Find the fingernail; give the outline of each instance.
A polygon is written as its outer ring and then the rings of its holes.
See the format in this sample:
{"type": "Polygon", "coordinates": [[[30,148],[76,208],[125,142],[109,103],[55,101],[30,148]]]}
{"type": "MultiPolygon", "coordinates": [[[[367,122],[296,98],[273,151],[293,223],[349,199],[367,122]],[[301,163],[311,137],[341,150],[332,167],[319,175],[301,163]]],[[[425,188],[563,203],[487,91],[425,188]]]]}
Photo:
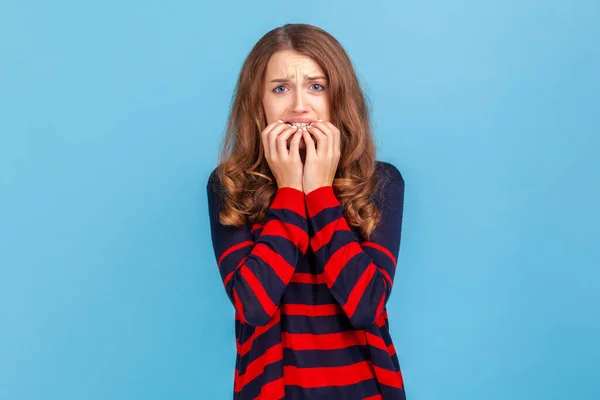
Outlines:
{"type": "Polygon", "coordinates": [[[281,123],[285,122],[282,120],[277,120],[277,122],[281,123]]]}
{"type": "Polygon", "coordinates": [[[316,122],[323,122],[323,120],[319,120],[316,122]]]}

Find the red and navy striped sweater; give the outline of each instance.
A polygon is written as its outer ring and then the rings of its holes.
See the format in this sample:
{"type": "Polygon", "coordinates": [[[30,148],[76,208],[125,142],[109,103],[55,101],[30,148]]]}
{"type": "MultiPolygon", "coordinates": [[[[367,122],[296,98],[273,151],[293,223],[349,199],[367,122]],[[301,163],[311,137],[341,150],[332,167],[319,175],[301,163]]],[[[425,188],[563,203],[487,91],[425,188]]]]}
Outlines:
{"type": "Polygon", "coordinates": [[[207,186],[211,233],[216,260],[225,289],[235,309],[235,330],[237,350],[234,380],[234,400],[259,399],[301,399],[388,400],[405,399],[403,379],[395,349],[390,336],[385,302],[390,298],[400,244],[404,196],[404,180],[397,168],[389,163],[377,161],[378,186],[372,199],[383,214],[369,241],[363,240],[357,228],[349,226],[332,186],[321,187],[305,195],[302,191],[287,187],[278,188],[263,223],[255,223],[239,227],[225,226],[217,220],[222,203],[215,171],[210,176],[207,186]]]}

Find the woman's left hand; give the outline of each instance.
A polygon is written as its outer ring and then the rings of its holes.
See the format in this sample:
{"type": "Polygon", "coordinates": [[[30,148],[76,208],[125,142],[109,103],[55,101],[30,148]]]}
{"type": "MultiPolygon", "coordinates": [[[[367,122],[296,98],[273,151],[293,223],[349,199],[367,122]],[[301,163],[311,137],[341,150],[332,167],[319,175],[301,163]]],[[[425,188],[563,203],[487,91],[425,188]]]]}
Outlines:
{"type": "Polygon", "coordinates": [[[315,122],[312,126],[308,127],[308,131],[302,132],[306,147],[306,154],[303,175],[303,190],[305,194],[323,186],[331,186],[334,180],[341,154],[340,131],[334,125],[329,122],[315,122]],[[316,147],[314,141],[311,134],[316,138],[316,147]]]}

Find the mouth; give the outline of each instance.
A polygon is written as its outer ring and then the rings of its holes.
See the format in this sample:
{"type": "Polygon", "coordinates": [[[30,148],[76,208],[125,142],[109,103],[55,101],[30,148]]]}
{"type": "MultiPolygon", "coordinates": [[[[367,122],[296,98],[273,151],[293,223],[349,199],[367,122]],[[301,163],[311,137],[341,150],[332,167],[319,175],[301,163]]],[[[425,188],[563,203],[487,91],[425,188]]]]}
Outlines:
{"type": "Polygon", "coordinates": [[[291,126],[295,126],[299,128],[302,128],[310,126],[314,123],[314,121],[308,122],[295,122],[285,121],[285,123],[291,126]]]}

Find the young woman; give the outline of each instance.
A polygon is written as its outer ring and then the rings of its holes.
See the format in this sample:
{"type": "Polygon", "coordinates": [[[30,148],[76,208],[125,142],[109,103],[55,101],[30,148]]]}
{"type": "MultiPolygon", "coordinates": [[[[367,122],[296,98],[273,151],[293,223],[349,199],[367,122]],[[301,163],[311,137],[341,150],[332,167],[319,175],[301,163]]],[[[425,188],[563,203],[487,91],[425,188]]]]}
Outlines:
{"type": "Polygon", "coordinates": [[[212,241],[216,259],[225,290],[235,309],[235,328],[237,352],[234,381],[234,399],[301,399],[388,400],[405,399],[404,385],[397,355],[390,336],[386,307],[392,289],[400,243],[405,181],[398,169],[390,163],[376,160],[367,107],[350,59],[338,41],[322,29],[307,24],[288,24],[269,32],[258,41],[243,64],[236,88],[218,167],[209,176],[207,187],[212,241]]]}

